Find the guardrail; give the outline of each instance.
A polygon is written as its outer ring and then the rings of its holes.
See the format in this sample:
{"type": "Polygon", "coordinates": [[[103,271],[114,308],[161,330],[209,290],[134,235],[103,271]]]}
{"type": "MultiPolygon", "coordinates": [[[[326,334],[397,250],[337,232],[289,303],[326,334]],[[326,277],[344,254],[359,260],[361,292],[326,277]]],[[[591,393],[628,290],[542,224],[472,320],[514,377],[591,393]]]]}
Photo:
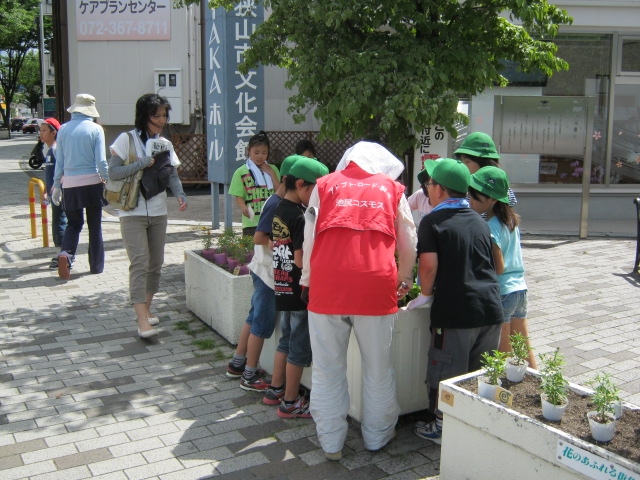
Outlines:
{"type": "Polygon", "coordinates": [[[43,247],[49,247],[49,242],[47,208],[44,198],[45,188],[45,184],[39,179],[35,178],[31,178],[28,186],[31,229],[31,238],[37,238],[36,218],[37,218],[35,206],[35,186],[37,185],[40,192],[41,215],[42,221],[43,243],[43,247]]]}

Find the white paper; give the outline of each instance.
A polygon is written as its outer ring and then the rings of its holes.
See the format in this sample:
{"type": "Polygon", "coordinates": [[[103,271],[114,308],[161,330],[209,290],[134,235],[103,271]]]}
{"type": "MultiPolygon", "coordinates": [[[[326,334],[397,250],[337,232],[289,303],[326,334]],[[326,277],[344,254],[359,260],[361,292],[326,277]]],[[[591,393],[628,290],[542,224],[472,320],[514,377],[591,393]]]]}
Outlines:
{"type": "Polygon", "coordinates": [[[251,221],[254,218],[255,214],[251,206],[249,206],[247,207],[248,211],[248,217],[251,221]]]}
{"type": "Polygon", "coordinates": [[[146,145],[146,155],[152,157],[163,151],[172,150],[172,146],[171,142],[163,138],[153,138],[147,140],[146,145]]]}

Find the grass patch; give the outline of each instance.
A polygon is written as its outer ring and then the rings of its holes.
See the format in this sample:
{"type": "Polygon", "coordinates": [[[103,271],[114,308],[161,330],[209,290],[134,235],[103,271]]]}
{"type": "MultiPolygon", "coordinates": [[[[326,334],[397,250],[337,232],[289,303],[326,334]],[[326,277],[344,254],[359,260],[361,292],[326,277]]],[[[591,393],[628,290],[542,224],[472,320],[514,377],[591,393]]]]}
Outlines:
{"type": "Polygon", "coordinates": [[[211,350],[216,347],[216,344],[213,338],[206,338],[204,339],[197,339],[192,341],[191,344],[197,347],[201,350],[211,350]]]}

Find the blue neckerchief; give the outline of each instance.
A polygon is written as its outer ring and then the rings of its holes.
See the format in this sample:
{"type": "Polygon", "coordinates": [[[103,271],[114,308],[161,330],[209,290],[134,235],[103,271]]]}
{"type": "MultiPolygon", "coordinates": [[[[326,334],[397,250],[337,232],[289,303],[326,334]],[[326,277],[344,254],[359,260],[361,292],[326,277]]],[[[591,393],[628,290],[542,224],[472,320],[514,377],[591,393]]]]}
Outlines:
{"type": "Polygon", "coordinates": [[[469,208],[470,204],[468,200],[464,198],[451,198],[446,200],[445,200],[432,209],[431,212],[434,212],[441,209],[454,209],[469,208]]]}

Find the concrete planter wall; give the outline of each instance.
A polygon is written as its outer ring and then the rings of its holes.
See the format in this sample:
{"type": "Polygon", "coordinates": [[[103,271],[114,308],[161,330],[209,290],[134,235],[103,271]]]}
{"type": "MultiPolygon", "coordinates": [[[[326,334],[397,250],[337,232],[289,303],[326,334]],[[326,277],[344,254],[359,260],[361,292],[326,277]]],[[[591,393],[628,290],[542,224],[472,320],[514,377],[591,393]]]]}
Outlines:
{"type": "Polygon", "coordinates": [[[235,276],[216,265],[204,259],[195,251],[185,250],[185,277],[186,299],[187,308],[232,344],[237,344],[240,332],[249,312],[251,298],[253,291],[252,280],[250,275],[235,276]]]}
{"type": "MultiPolygon", "coordinates": [[[[640,465],[529,417],[485,399],[457,385],[460,381],[479,376],[482,370],[441,382],[440,387],[439,407],[444,413],[444,417],[440,472],[440,480],[457,480],[461,479],[488,480],[513,476],[521,480],[553,479],[558,480],[629,478],[640,478],[640,465]],[[620,472],[627,476],[618,477],[620,472]]],[[[583,396],[591,391],[570,383],[570,388],[583,396]]],[[[635,405],[625,404],[625,408],[638,409],[635,405]]],[[[537,375],[537,371],[529,369],[528,373],[537,375]]]]}
{"type": "MultiPolygon", "coordinates": [[[[393,360],[396,377],[398,399],[402,415],[428,408],[428,393],[425,383],[427,367],[427,354],[430,340],[429,323],[429,309],[418,309],[413,311],[399,310],[392,344],[393,360]]],[[[347,378],[349,386],[350,402],[349,415],[357,421],[362,421],[362,364],[357,341],[352,331],[347,354],[347,378]]],[[[272,373],[275,350],[281,334],[280,327],[276,324],[276,330],[271,338],[265,341],[260,359],[260,364],[268,373],[272,373]]],[[[302,384],[312,389],[311,376],[311,368],[305,369],[302,379],[302,384]]]]}

